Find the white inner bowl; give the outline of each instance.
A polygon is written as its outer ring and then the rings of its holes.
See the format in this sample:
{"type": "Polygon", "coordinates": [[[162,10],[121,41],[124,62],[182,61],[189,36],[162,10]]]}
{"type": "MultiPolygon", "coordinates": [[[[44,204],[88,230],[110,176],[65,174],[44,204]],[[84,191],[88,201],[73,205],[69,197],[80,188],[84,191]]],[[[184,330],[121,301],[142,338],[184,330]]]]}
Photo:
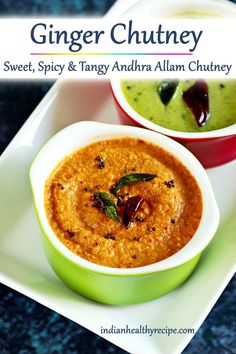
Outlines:
{"type": "Polygon", "coordinates": [[[162,18],[175,17],[182,14],[187,13],[197,13],[199,17],[204,17],[210,14],[215,17],[234,18],[236,17],[236,8],[235,4],[229,1],[225,0],[188,0],[190,1],[182,0],[167,0],[163,1],[153,0],[138,0],[135,4],[131,6],[122,14],[122,18],[128,18],[132,15],[132,18],[139,18],[143,19],[152,18],[162,18]]]}
{"type": "Polygon", "coordinates": [[[80,122],[71,125],[56,134],[40,151],[33,162],[30,171],[30,177],[36,209],[42,226],[47,236],[57,249],[68,258],[77,264],[90,270],[101,273],[117,275],[142,274],[164,270],[175,267],[184,263],[191,259],[203,250],[215,234],[219,221],[219,211],[209,179],[204,169],[197,159],[186,149],[183,146],[169,138],[149,130],[135,127],[116,125],[112,125],[94,122],[80,122]],[[134,268],[113,268],[95,264],[84,259],[78,256],[68,249],[57,237],[54,233],[48,221],[44,204],[44,196],[45,182],[59,162],[66,156],[87,145],[98,141],[126,137],[130,137],[139,138],[152,143],[158,145],[178,158],[188,169],[195,178],[201,190],[203,202],[203,214],[198,229],[192,238],[183,248],[173,255],[159,262],[145,266],[134,268]]]}

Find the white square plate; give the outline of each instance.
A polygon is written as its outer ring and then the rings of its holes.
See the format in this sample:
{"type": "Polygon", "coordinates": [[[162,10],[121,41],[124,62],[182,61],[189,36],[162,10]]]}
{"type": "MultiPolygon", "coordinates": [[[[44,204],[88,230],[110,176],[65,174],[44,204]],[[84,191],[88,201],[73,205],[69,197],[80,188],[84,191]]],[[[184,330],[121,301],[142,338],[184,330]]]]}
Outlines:
{"type": "MultiPolygon", "coordinates": [[[[1,226],[0,231],[0,281],[94,332],[101,336],[101,326],[108,329],[112,326],[136,328],[142,325],[154,328],[172,327],[181,328],[193,328],[197,330],[213,306],[234,273],[236,247],[235,243],[236,223],[235,215],[236,207],[236,161],[207,171],[212,182],[221,212],[221,221],[219,230],[213,241],[204,253],[196,270],[187,282],[176,290],[161,298],[148,303],[130,306],[107,306],[93,302],[78,295],[66,287],[54,274],[47,262],[42,249],[40,231],[35,217],[28,175],[30,163],[40,146],[59,130],[72,123],[81,120],[93,120],[118,124],[118,118],[108,81],[71,81],[69,82],[57,82],[44,98],[3,154],[0,161],[0,186],[1,190],[0,207],[1,226]]],[[[193,334],[177,335],[157,335],[102,334],[104,338],[130,352],[136,353],[175,354],[180,353],[191,339],[193,334]]]]}

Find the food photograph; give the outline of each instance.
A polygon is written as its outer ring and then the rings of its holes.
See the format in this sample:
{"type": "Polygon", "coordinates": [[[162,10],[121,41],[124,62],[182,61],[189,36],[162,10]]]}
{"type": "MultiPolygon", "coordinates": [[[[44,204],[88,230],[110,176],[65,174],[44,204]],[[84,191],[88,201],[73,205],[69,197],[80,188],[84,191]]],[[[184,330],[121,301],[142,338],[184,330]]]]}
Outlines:
{"type": "MultiPolygon", "coordinates": [[[[178,73],[179,78],[159,77],[157,73],[153,78],[114,76],[102,79],[80,78],[77,73],[75,78],[0,80],[0,348],[0,354],[97,354],[124,353],[145,354],[236,354],[235,296],[236,238],[236,78],[187,78],[178,73]]],[[[102,18],[110,21],[122,18],[153,18],[204,19],[219,18],[236,20],[236,1],[222,0],[102,0],[5,1],[0,0],[0,18],[102,18]]]]}

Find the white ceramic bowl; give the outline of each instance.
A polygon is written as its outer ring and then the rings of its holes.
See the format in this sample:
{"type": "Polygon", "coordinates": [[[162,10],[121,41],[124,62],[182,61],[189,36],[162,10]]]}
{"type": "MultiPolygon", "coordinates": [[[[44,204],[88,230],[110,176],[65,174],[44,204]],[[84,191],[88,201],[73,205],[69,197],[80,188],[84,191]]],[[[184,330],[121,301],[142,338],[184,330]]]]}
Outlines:
{"type": "Polygon", "coordinates": [[[235,4],[227,0],[188,0],[190,1],[182,0],[167,0],[163,1],[153,0],[139,0],[132,5],[127,8],[119,17],[126,18],[139,18],[143,20],[148,18],[153,19],[158,18],[181,17],[187,17],[194,12],[198,18],[204,18],[209,17],[209,14],[214,17],[235,18],[236,16],[235,4]]]}

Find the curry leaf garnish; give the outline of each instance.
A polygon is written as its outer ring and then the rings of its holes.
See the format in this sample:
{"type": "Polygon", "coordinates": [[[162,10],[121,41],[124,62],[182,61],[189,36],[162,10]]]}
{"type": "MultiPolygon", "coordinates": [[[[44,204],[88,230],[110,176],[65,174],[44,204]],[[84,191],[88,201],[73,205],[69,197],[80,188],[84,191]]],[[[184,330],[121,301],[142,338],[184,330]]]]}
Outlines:
{"type": "Polygon", "coordinates": [[[117,210],[114,200],[108,193],[104,192],[95,192],[94,195],[94,202],[93,206],[97,208],[103,212],[107,217],[117,222],[118,223],[120,223],[120,221],[117,210]]]}
{"type": "Polygon", "coordinates": [[[158,87],[158,92],[161,100],[164,105],[166,105],[169,103],[175,92],[179,82],[179,80],[164,80],[162,81],[161,81],[158,87]]]}
{"type": "Polygon", "coordinates": [[[146,182],[155,178],[157,175],[152,174],[136,173],[135,174],[131,174],[123,176],[117,183],[114,187],[111,188],[111,192],[114,194],[117,194],[122,187],[126,185],[132,184],[138,182],[146,182]]]}

